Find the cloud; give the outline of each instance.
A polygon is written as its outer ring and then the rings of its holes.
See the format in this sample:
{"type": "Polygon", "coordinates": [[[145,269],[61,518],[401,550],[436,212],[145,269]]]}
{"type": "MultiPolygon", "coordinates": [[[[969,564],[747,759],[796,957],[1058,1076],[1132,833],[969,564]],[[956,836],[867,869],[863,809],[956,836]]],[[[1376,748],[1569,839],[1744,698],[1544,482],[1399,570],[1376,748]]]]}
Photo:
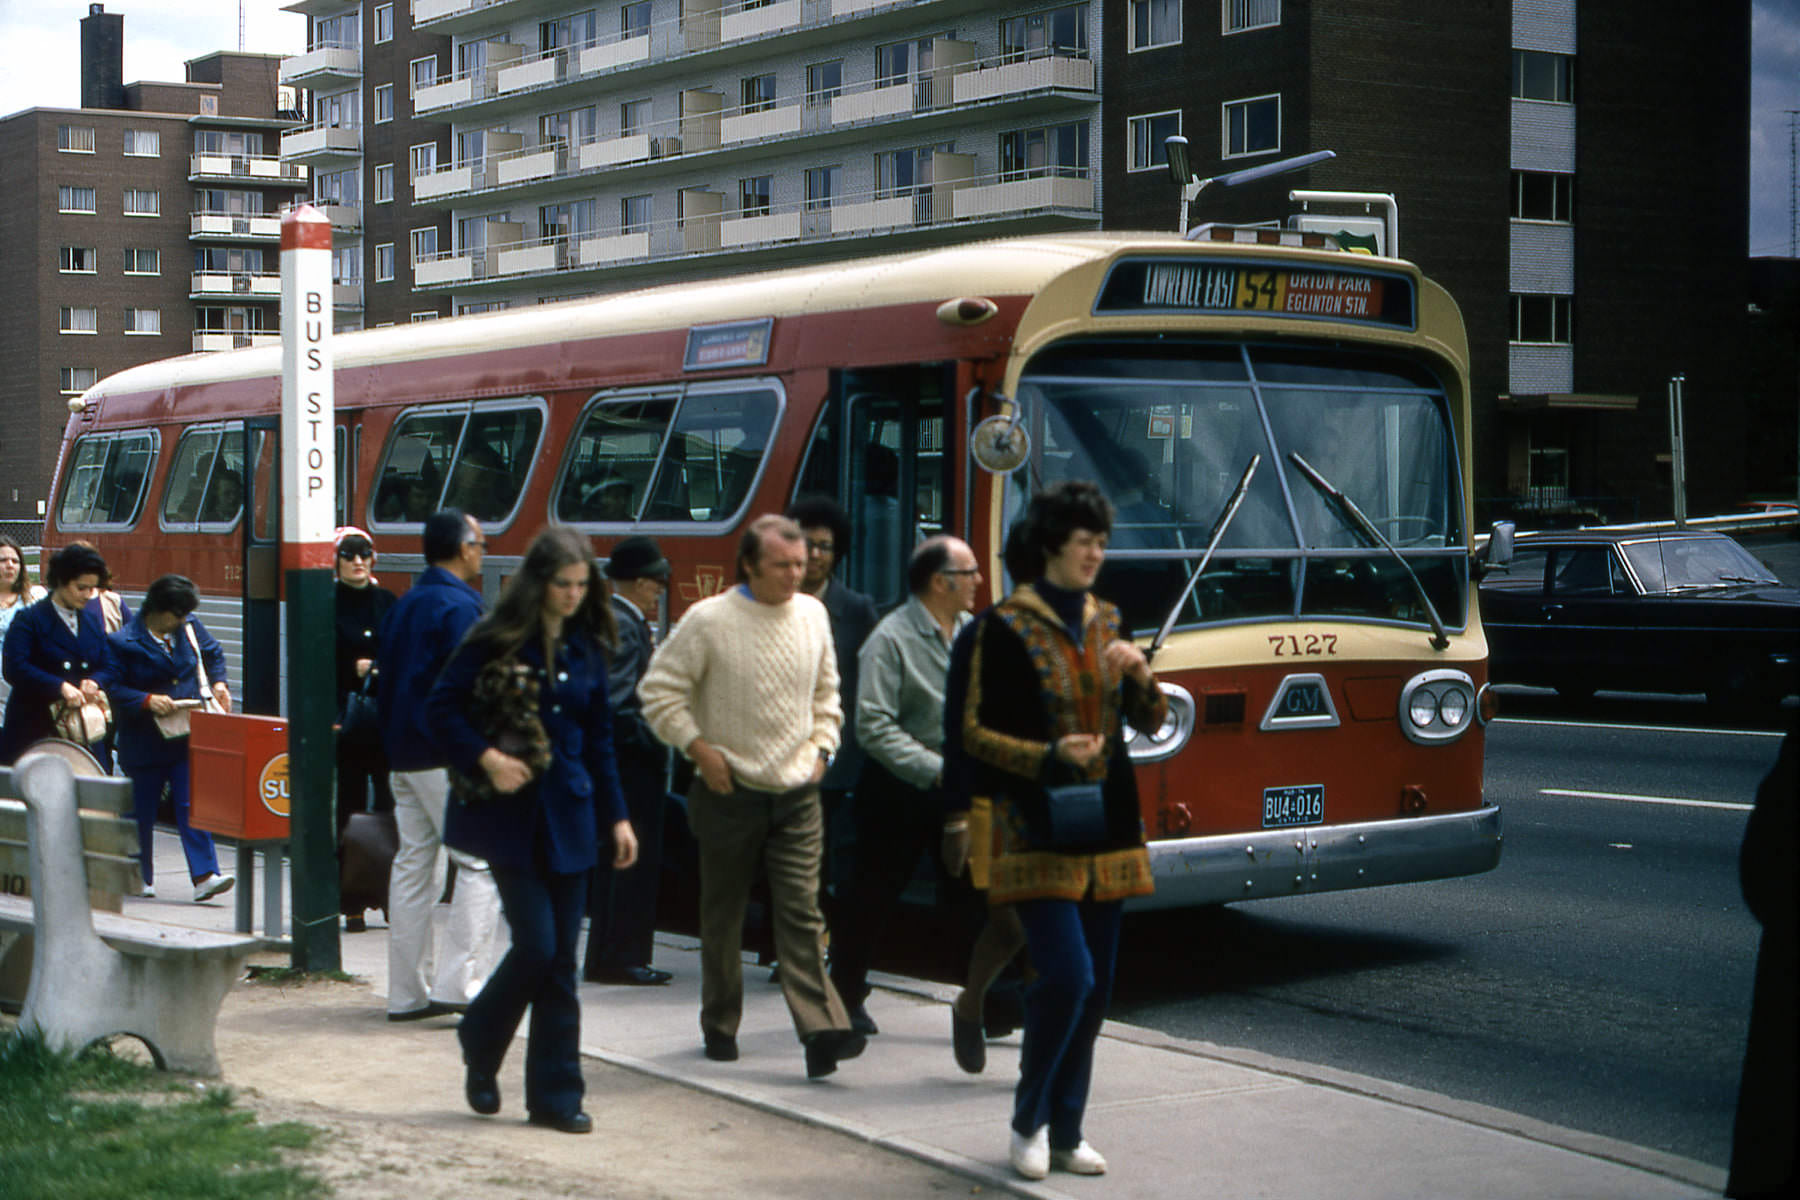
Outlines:
{"type": "Polygon", "coordinates": [[[1787,0],[1756,0],[1752,9],[1752,54],[1750,160],[1750,254],[1755,255],[1787,255],[1793,253],[1790,241],[1791,186],[1790,181],[1790,111],[1800,111],[1800,12],[1787,0]]]}

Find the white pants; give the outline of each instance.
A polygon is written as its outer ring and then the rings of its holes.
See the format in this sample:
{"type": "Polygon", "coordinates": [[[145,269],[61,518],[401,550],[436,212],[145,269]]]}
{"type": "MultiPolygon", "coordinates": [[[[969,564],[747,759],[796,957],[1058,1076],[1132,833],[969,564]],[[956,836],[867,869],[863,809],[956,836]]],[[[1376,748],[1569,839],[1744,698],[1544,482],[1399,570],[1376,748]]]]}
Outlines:
{"type": "Polygon", "coordinates": [[[509,938],[501,914],[498,892],[485,861],[448,849],[459,869],[441,954],[436,955],[435,978],[431,976],[434,907],[445,886],[447,870],[443,834],[448,794],[447,772],[436,769],[416,772],[390,772],[399,844],[392,866],[389,897],[388,1012],[401,1013],[424,1008],[430,1000],[463,1006],[473,999],[504,952],[509,938]]]}

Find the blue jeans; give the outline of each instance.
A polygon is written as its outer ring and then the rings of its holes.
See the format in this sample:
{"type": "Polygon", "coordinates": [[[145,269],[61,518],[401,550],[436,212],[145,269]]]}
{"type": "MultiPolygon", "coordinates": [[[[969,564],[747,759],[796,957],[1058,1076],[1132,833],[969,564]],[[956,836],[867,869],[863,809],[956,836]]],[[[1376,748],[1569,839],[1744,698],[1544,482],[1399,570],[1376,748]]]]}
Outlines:
{"type": "Polygon", "coordinates": [[[165,783],[169,786],[175,819],[191,880],[195,882],[219,871],[213,836],[190,825],[189,761],[185,754],[178,761],[168,764],[126,767],[132,786],[134,813],[138,828],[140,849],[140,867],[144,882],[154,884],[153,838],[160,796],[165,783]]]}
{"type": "Polygon", "coordinates": [[[556,874],[544,870],[522,871],[493,867],[492,874],[511,933],[510,949],[472,1002],[459,1025],[458,1035],[466,1065],[476,1070],[496,1075],[528,1006],[531,1013],[525,1068],[525,1100],[528,1113],[549,1118],[569,1117],[581,1110],[584,1086],[579,1058],[580,1010],[577,991],[576,953],[587,892],[588,873],[556,874]]]}
{"type": "Polygon", "coordinates": [[[1082,1125],[1091,1079],[1094,1047],[1110,999],[1123,902],[1036,900],[1015,905],[1026,934],[1031,962],[1039,977],[1026,993],[1020,1080],[1016,1089],[1012,1129],[1025,1136],[1048,1124],[1051,1147],[1071,1150],[1082,1141],[1082,1125]]]}

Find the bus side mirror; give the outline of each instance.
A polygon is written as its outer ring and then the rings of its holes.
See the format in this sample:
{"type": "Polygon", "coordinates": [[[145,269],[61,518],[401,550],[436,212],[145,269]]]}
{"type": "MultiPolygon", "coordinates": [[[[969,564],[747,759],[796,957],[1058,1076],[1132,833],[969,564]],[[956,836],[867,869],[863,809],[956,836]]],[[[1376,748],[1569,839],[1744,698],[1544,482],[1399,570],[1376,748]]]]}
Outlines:
{"type": "Polygon", "coordinates": [[[1478,575],[1493,569],[1507,566],[1513,559],[1515,524],[1509,521],[1498,521],[1493,524],[1487,543],[1474,556],[1478,575]]]}

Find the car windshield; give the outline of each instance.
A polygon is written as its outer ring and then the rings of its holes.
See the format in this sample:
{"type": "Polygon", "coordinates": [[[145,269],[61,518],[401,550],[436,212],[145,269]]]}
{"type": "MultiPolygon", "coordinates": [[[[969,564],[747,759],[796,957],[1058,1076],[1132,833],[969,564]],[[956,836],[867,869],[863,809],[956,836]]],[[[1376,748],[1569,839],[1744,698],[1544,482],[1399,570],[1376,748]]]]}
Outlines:
{"type": "Polygon", "coordinates": [[[1734,540],[1720,536],[1703,538],[1660,538],[1628,543],[1622,547],[1647,593],[1670,593],[1753,584],[1773,584],[1779,582],[1766,567],[1734,540]]]}
{"type": "Polygon", "coordinates": [[[1031,471],[1015,474],[1008,516],[1017,516],[1030,489],[1069,478],[1097,481],[1116,507],[1107,563],[1095,591],[1119,605],[1134,630],[1156,629],[1177,600],[1253,455],[1262,461],[1177,625],[1282,617],[1339,616],[1425,624],[1428,618],[1402,566],[1333,506],[1288,456],[1296,452],[1363,511],[1374,528],[1406,558],[1447,625],[1461,626],[1465,609],[1466,551],[1453,436],[1442,383],[1411,363],[1391,358],[1214,343],[1068,343],[1041,354],[1030,363],[1019,388],[1032,445],[1031,471]]]}

